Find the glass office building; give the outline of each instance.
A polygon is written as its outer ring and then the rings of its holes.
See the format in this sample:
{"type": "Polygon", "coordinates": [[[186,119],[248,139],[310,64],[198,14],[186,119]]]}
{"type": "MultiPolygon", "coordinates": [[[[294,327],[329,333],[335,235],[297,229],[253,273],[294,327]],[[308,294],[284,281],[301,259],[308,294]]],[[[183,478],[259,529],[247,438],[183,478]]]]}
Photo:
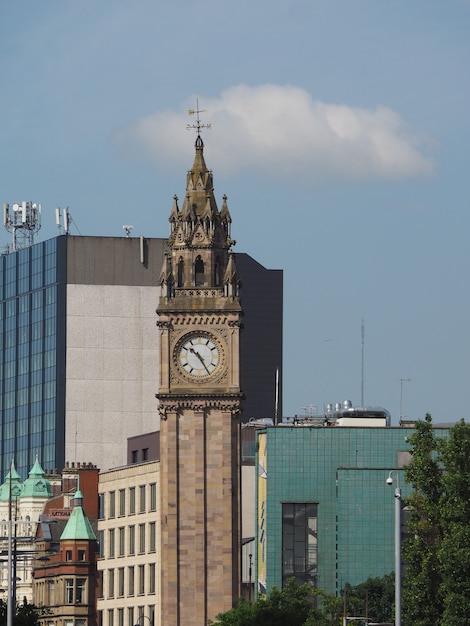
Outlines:
{"type": "MultiPolygon", "coordinates": [[[[411,430],[401,427],[322,427],[280,426],[258,431],[257,531],[256,567],[259,593],[276,586],[281,589],[287,579],[294,576],[299,583],[307,582],[333,595],[340,593],[346,583],[356,585],[372,577],[381,577],[394,571],[394,488],[386,485],[390,470],[398,470],[403,496],[409,494],[409,487],[404,480],[404,469],[410,457],[406,437],[411,430]]],[[[435,429],[438,436],[446,435],[447,429],[435,429]]]]}
{"type": "Polygon", "coordinates": [[[4,256],[0,257],[0,398],[1,468],[3,477],[8,470],[10,462],[14,459],[20,475],[26,476],[37,454],[43,466],[48,468],[63,467],[64,457],[64,389],[60,382],[64,379],[65,367],[65,282],[66,270],[65,237],[52,239],[4,256]]]}

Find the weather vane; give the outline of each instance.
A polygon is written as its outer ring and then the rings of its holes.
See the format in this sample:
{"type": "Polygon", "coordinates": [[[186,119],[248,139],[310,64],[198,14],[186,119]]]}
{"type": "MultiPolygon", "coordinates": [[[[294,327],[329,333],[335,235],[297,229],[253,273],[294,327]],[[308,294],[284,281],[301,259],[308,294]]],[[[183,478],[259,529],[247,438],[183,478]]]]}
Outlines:
{"type": "Polygon", "coordinates": [[[212,124],[202,124],[200,120],[200,113],[207,112],[207,109],[199,109],[199,103],[197,98],[197,104],[196,109],[189,109],[188,111],[189,115],[196,115],[196,124],[187,124],[186,129],[188,130],[195,129],[199,138],[200,136],[200,132],[202,128],[210,129],[212,124]]]}

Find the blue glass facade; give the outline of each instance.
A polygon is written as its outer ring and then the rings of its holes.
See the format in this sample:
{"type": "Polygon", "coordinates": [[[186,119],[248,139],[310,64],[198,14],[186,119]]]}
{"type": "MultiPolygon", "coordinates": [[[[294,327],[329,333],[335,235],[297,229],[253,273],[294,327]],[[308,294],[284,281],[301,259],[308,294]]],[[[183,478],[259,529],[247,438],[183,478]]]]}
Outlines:
{"type": "MultiPolygon", "coordinates": [[[[388,487],[386,481],[391,469],[397,469],[403,494],[407,495],[409,487],[405,482],[403,466],[409,458],[406,437],[411,432],[404,428],[326,427],[308,428],[291,426],[287,427],[268,428],[258,433],[257,526],[257,558],[258,590],[268,589],[275,585],[280,589],[286,579],[294,575],[299,582],[307,581],[331,594],[339,594],[345,583],[356,585],[372,577],[380,577],[394,571],[394,488],[388,487]],[[302,520],[302,511],[311,506],[316,513],[302,520]],[[288,520],[292,504],[299,520],[288,520]],[[294,523],[294,532],[290,527],[294,523]]],[[[446,434],[446,429],[435,429],[438,436],[446,434]]]]}
{"type": "Polygon", "coordinates": [[[43,467],[50,468],[63,467],[64,457],[65,369],[65,291],[66,259],[65,236],[43,242],[0,258],[0,460],[3,479],[13,458],[20,476],[26,477],[37,455],[43,467]]]}

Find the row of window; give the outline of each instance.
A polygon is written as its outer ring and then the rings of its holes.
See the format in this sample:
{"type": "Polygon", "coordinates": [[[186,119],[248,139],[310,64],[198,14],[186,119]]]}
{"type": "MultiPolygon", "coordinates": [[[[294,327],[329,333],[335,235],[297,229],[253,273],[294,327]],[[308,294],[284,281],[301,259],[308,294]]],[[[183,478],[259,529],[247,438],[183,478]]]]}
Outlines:
{"type": "Polygon", "coordinates": [[[156,563],[149,563],[136,566],[121,567],[116,569],[108,569],[103,572],[102,597],[108,599],[118,597],[127,597],[137,595],[152,594],[156,593],[156,563]]]}
{"type": "Polygon", "coordinates": [[[56,282],[57,278],[57,263],[56,240],[52,239],[47,242],[23,249],[14,254],[3,255],[0,259],[0,298],[9,297],[56,282]]]}
{"type": "Polygon", "coordinates": [[[148,492],[148,511],[156,511],[157,507],[157,494],[156,483],[152,483],[148,485],[141,485],[137,488],[133,487],[126,489],[121,489],[117,492],[112,490],[106,494],[103,493],[99,494],[99,519],[105,519],[106,515],[110,519],[127,515],[138,513],[145,513],[147,510],[147,490],[148,492]],[[138,494],[138,507],[136,509],[137,499],[138,494]]]}
{"type": "MultiPolygon", "coordinates": [[[[150,616],[147,615],[143,606],[140,606],[135,609],[134,607],[112,609],[108,609],[106,613],[102,611],[98,611],[98,626],[134,626],[136,625],[143,626],[146,620],[150,620],[150,626],[153,626],[154,622],[155,606],[149,606],[147,612],[150,616]],[[125,621],[125,614],[127,617],[127,621],[125,621]]],[[[66,622],[64,626],[68,626],[66,622]]]]}
{"type": "MultiPolygon", "coordinates": [[[[66,578],[63,584],[64,600],[65,604],[87,604],[87,578],[66,578]]],[[[43,606],[48,606],[54,603],[55,587],[55,579],[50,579],[38,585],[36,588],[38,603],[43,606]]]]}
{"type": "Polygon", "coordinates": [[[156,551],[156,522],[153,521],[146,524],[132,525],[126,527],[112,528],[107,530],[107,535],[101,530],[99,534],[100,556],[109,558],[129,556],[137,554],[143,554],[156,551]]]}

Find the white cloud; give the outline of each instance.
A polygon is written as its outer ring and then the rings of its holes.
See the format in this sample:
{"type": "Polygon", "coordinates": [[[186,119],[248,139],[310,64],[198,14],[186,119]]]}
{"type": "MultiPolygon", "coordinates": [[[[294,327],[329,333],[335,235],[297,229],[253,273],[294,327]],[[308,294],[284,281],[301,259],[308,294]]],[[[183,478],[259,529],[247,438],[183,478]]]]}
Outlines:
{"type": "MultiPolygon", "coordinates": [[[[201,123],[211,123],[212,129],[203,131],[207,165],[217,170],[217,176],[230,176],[247,169],[281,180],[297,181],[303,184],[318,184],[337,181],[416,178],[433,174],[434,164],[426,149],[432,144],[429,139],[411,128],[391,109],[379,106],[372,110],[339,104],[330,104],[314,100],[308,92],[298,87],[267,84],[254,87],[239,84],[224,91],[219,98],[206,98],[199,96],[200,107],[208,111],[201,114],[201,123]]],[[[142,118],[119,134],[118,142],[127,151],[133,146],[142,149],[162,167],[184,164],[188,168],[188,135],[185,125],[196,123],[194,117],[188,117],[188,109],[195,107],[197,97],[192,97],[181,111],[161,111],[142,118]]]]}

